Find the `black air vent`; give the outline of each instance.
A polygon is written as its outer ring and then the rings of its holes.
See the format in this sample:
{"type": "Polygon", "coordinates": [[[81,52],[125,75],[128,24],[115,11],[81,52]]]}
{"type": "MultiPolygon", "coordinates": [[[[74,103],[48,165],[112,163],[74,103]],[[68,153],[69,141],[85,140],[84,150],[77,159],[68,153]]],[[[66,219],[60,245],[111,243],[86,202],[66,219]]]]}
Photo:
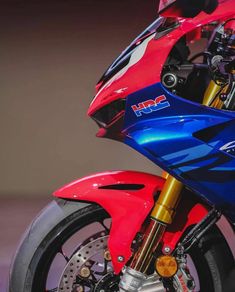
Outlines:
{"type": "Polygon", "coordinates": [[[100,187],[99,189],[104,189],[121,190],[140,190],[144,188],[145,186],[142,184],[116,184],[112,185],[109,185],[100,187]]]}

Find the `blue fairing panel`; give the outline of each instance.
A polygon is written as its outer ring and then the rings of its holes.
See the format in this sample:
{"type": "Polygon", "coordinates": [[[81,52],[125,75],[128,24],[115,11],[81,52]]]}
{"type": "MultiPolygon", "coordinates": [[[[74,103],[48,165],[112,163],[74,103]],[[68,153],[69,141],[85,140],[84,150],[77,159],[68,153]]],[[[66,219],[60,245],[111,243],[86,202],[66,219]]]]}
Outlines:
{"type": "Polygon", "coordinates": [[[125,143],[132,147],[150,159],[155,163],[179,179],[186,185],[191,188],[205,198],[211,205],[215,205],[220,208],[235,222],[235,129],[235,113],[211,108],[183,99],[174,95],[159,83],[146,88],[127,97],[126,112],[124,122],[125,143]]]}

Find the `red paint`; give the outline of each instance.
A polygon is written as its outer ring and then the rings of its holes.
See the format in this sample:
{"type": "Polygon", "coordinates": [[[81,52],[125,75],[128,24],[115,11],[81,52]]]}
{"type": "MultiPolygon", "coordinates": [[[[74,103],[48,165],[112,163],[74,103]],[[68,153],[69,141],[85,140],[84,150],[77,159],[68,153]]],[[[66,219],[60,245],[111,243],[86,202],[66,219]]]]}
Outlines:
{"type": "MultiPolygon", "coordinates": [[[[154,203],[154,197],[163,187],[165,180],[160,177],[146,173],[131,171],[114,171],[95,174],[75,181],[63,187],[55,192],[54,196],[66,199],[71,199],[81,201],[95,202],[101,206],[108,212],[112,219],[112,226],[110,232],[110,236],[108,244],[112,258],[115,273],[119,273],[132,254],[131,249],[131,245],[136,233],[140,230],[143,223],[153,207],[154,203]],[[116,185],[119,184],[141,184],[145,186],[139,190],[125,190],[103,189],[100,187],[111,185],[116,185]],[[122,263],[118,262],[117,258],[120,254],[125,259],[122,263]]],[[[169,246],[173,249],[184,231],[189,225],[197,223],[203,218],[207,211],[201,204],[194,205],[193,201],[182,200],[181,204],[178,208],[185,211],[178,212],[173,223],[166,232],[163,239],[165,245],[169,246]]]]}
{"type": "MultiPolygon", "coordinates": [[[[131,106],[134,111],[141,110],[143,110],[145,107],[144,103],[139,103],[138,106],[136,105],[131,106]]],[[[149,104],[147,101],[148,105],[149,105],[149,104]]]]}
{"type": "Polygon", "coordinates": [[[148,107],[149,106],[155,106],[156,104],[154,100],[148,100],[142,103],[144,108],[148,107]]]}
{"type": "Polygon", "coordinates": [[[155,100],[150,99],[145,101],[138,104],[138,107],[137,105],[133,105],[131,106],[133,110],[134,111],[138,111],[148,108],[146,107],[156,106],[163,101],[167,100],[166,99],[165,95],[163,95],[156,97],[155,100]]]}
{"type": "Polygon", "coordinates": [[[54,196],[67,199],[72,199],[80,201],[88,201],[97,203],[101,206],[108,212],[112,219],[112,226],[110,232],[110,236],[108,244],[112,258],[115,273],[119,273],[132,254],[131,249],[131,244],[136,234],[140,229],[143,222],[153,207],[154,202],[153,197],[162,187],[165,180],[160,177],[140,172],[130,171],[115,171],[109,172],[101,173],[86,177],[73,182],[63,187],[55,192],[54,196]],[[145,188],[138,190],[123,190],[101,189],[99,187],[110,185],[115,185],[118,184],[143,184],[145,188]],[[116,259],[119,255],[124,256],[125,260],[121,263],[116,259]]]}
{"type": "Polygon", "coordinates": [[[161,102],[166,100],[166,99],[165,95],[162,95],[158,97],[155,99],[155,104],[161,103],[161,102]]]}
{"type": "Polygon", "coordinates": [[[173,222],[167,229],[163,237],[163,247],[162,249],[164,254],[164,247],[168,246],[173,251],[175,248],[181,237],[189,226],[194,225],[201,221],[207,214],[208,213],[208,209],[204,206],[198,203],[196,203],[192,200],[190,200],[190,196],[189,198],[183,198],[183,199],[177,209],[180,212],[176,212],[173,222]]]}
{"type": "Polygon", "coordinates": [[[150,39],[140,59],[136,62],[128,67],[125,72],[115,76],[102,87],[97,93],[95,98],[89,108],[88,115],[91,115],[99,109],[117,99],[124,98],[132,93],[151,85],[161,81],[161,74],[163,67],[170,52],[178,40],[183,36],[189,34],[188,39],[193,42],[193,38],[198,38],[198,28],[213,21],[219,20],[223,20],[229,17],[233,17],[235,15],[234,10],[230,7],[234,7],[235,1],[233,0],[227,0],[222,3],[219,6],[212,14],[201,13],[193,19],[186,19],[180,18],[179,20],[181,24],[180,26],[166,35],[158,39],[154,38],[150,39]],[[124,88],[126,90],[120,90],[124,88]]]}

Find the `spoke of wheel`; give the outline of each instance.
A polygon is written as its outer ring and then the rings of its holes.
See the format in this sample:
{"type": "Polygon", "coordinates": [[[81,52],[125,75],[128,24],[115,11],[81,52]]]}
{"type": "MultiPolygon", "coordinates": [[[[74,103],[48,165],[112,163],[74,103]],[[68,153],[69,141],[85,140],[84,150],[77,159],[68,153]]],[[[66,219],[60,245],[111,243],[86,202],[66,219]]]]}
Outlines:
{"type": "Polygon", "coordinates": [[[104,219],[103,221],[99,221],[99,222],[103,227],[108,234],[110,230],[109,229],[104,223],[104,219]]]}
{"type": "Polygon", "coordinates": [[[67,257],[63,250],[61,246],[60,252],[59,250],[58,254],[59,253],[63,256],[67,263],[68,263],[70,259],[69,259],[68,255],[67,257]]]}

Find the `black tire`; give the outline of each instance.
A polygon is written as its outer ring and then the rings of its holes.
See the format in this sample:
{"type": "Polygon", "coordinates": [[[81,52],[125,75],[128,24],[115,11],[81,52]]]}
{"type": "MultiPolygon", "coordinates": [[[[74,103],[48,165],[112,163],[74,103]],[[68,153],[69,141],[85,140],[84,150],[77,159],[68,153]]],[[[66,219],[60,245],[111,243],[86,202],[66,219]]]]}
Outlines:
{"type": "MultiPolygon", "coordinates": [[[[98,205],[62,200],[59,199],[49,204],[39,215],[24,234],[22,241],[17,251],[11,268],[9,286],[9,292],[45,292],[45,283],[50,265],[55,255],[66,240],[81,229],[95,220],[101,220],[108,218],[108,214],[98,205]]],[[[230,252],[225,241],[217,230],[203,238],[198,246],[194,248],[190,255],[192,258],[198,273],[202,292],[224,292],[223,288],[223,284],[233,263],[230,252]]]]}
{"type": "MultiPolygon", "coordinates": [[[[227,288],[225,288],[227,280],[228,275],[234,266],[234,260],[229,248],[225,240],[220,232],[217,227],[213,227],[204,237],[202,237],[198,245],[193,247],[189,253],[197,270],[198,275],[200,282],[200,292],[225,292],[227,288]]],[[[235,286],[233,286],[233,290],[231,291],[235,291],[235,286]]]]}
{"type": "Polygon", "coordinates": [[[93,222],[94,218],[107,218],[108,214],[100,207],[98,205],[57,199],[49,204],[38,216],[32,223],[26,231],[13,260],[10,272],[9,285],[9,292],[45,292],[45,278],[49,268],[50,263],[62,244],[77,231],[88,224],[93,222]]]}

